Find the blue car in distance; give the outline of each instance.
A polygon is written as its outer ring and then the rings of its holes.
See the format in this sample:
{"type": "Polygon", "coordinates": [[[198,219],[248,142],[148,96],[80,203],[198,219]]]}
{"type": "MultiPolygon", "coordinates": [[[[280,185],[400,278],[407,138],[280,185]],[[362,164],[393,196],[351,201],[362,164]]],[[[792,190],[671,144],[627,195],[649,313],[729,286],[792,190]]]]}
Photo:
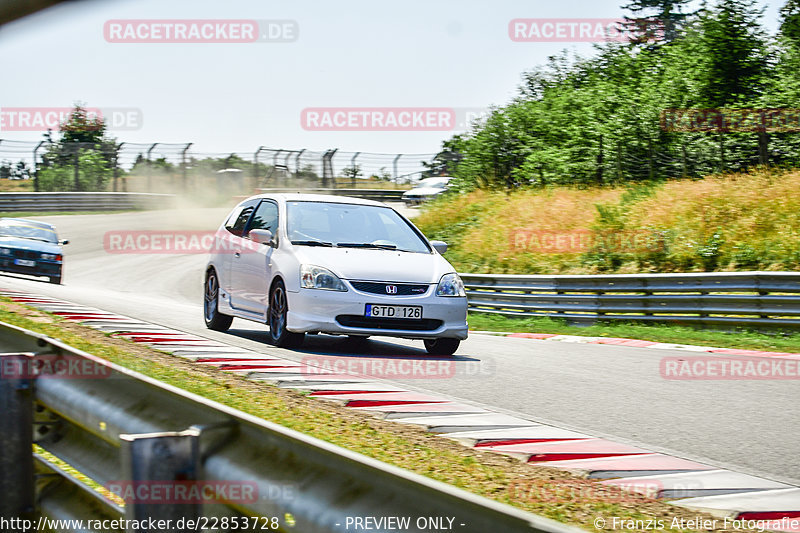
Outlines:
{"type": "Polygon", "coordinates": [[[0,218],[0,271],[37,276],[47,276],[51,283],[61,284],[63,269],[63,257],[62,246],[69,243],[65,240],[59,240],[54,226],[42,222],[18,218],[0,218]]]}

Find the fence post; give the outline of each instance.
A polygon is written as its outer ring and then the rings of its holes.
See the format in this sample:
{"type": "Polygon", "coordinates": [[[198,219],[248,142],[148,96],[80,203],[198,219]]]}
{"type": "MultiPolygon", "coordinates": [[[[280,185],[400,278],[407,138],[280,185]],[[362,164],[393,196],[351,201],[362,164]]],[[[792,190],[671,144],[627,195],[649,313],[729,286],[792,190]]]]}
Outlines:
{"type": "Polygon", "coordinates": [[[187,190],[187,179],[188,181],[187,171],[186,154],[188,150],[194,143],[187,143],[185,147],[181,152],[182,168],[182,188],[185,193],[187,190]]]}
{"type": "Polygon", "coordinates": [[[155,143],[150,146],[147,152],[147,190],[144,192],[152,192],[152,176],[151,157],[151,153],[159,143],[155,143]]]}
{"type": "Polygon", "coordinates": [[[398,162],[400,158],[401,158],[403,154],[397,154],[393,161],[393,174],[394,182],[397,183],[398,177],[398,162]]]}
{"type": "Polygon", "coordinates": [[[302,154],[306,151],[305,149],[301,149],[297,154],[295,158],[295,178],[298,178],[300,174],[300,158],[302,154]]]}
{"type": "MultiPolygon", "coordinates": [[[[142,500],[126,501],[125,516],[127,520],[143,522],[143,528],[128,528],[127,533],[136,533],[150,531],[146,526],[148,521],[171,520],[174,525],[180,520],[194,520],[201,515],[201,503],[190,499],[185,503],[177,503],[175,488],[183,484],[186,491],[182,494],[204,492],[198,487],[193,487],[199,479],[199,432],[196,428],[180,432],[168,432],[136,435],[126,434],[120,435],[123,480],[120,480],[120,491],[123,496],[129,486],[137,497],[141,495],[149,496],[142,500]],[[199,489],[191,492],[192,488],[199,489]]],[[[109,487],[116,493],[113,481],[109,487]]]]}
{"type": "Polygon", "coordinates": [[[30,358],[20,354],[0,354],[0,423],[0,495],[0,517],[7,519],[31,515],[34,511],[34,468],[32,452],[33,442],[33,398],[31,380],[26,376],[30,358]]]}
{"type": "Polygon", "coordinates": [[[79,191],[82,189],[80,188],[79,173],[80,169],[79,164],[79,143],[75,142],[74,145],[74,157],[73,161],[74,169],[74,190],[79,191]]]}
{"type": "Polygon", "coordinates": [[[356,160],[358,156],[359,156],[361,152],[356,152],[351,159],[351,167],[352,171],[351,186],[352,188],[356,188],[356,160]]]}

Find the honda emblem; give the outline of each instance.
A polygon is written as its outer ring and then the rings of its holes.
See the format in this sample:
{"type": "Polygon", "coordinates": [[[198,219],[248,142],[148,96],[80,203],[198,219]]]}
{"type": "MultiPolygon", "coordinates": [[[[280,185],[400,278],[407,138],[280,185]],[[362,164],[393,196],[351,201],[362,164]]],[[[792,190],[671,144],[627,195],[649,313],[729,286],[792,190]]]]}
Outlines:
{"type": "Polygon", "coordinates": [[[398,291],[398,287],[395,285],[387,285],[385,288],[387,294],[396,294],[398,291]]]}

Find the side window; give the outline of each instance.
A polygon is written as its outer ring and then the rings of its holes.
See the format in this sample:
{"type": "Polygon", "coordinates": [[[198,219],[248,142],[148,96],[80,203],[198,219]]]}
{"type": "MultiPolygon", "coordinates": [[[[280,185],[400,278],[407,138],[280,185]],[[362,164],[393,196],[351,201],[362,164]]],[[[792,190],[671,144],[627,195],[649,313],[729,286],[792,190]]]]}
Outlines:
{"type": "Polygon", "coordinates": [[[247,230],[248,231],[255,229],[263,229],[271,231],[274,236],[277,232],[278,224],[278,208],[277,204],[265,200],[258,206],[247,230]]]}
{"type": "Polygon", "coordinates": [[[231,233],[237,236],[241,237],[244,229],[255,207],[255,202],[243,205],[241,209],[238,213],[234,212],[225,224],[226,229],[231,233]]]}

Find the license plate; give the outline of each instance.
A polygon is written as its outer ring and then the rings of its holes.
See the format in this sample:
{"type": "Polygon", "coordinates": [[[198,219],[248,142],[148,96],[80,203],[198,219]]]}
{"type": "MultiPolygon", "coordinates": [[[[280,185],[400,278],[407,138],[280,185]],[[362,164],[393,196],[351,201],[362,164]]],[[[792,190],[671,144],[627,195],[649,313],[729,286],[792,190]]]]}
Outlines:
{"type": "Polygon", "coordinates": [[[15,259],[15,264],[19,266],[29,267],[33,267],[36,266],[36,262],[32,260],[19,259],[15,259]]]}
{"type": "Polygon", "coordinates": [[[367,304],[366,307],[365,316],[370,317],[412,319],[422,319],[422,306],[401,306],[385,305],[367,304]]]}

